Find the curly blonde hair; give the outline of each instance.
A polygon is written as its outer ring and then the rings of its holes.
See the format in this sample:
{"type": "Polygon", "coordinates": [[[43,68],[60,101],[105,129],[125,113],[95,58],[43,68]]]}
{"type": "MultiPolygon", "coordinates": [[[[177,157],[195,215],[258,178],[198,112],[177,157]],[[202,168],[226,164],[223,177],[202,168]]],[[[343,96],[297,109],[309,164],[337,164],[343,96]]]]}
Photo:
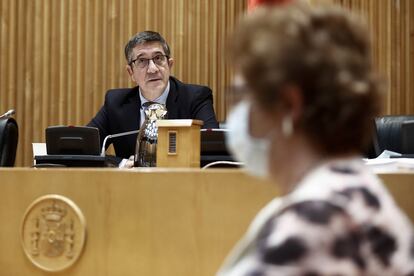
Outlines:
{"type": "Polygon", "coordinates": [[[232,48],[233,57],[254,97],[262,107],[271,110],[280,99],[278,91],[285,85],[293,84],[301,90],[303,97],[303,114],[295,126],[296,130],[307,135],[311,142],[327,154],[339,154],[365,150],[371,138],[374,117],[378,115],[382,105],[381,101],[382,81],[373,73],[367,28],[359,17],[339,7],[333,6],[313,6],[301,4],[294,4],[281,7],[257,9],[242,19],[233,37],[232,48]]]}

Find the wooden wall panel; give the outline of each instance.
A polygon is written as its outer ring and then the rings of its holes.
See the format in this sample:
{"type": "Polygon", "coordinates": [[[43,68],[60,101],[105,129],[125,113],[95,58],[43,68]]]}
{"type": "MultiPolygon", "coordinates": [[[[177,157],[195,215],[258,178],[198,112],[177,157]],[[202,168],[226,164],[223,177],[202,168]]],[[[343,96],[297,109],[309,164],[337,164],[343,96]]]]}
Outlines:
{"type": "Polygon", "coordinates": [[[126,73],[123,52],[124,45],[131,36],[137,32],[149,29],[159,31],[169,42],[175,62],[172,73],[183,81],[207,85],[213,89],[215,109],[220,120],[224,120],[225,112],[225,96],[223,92],[230,82],[231,70],[226,59],[226,39],[233,28],[238,17],[245,9],[246,3],[240,0],[60,0],[0,0],[0,114],[13,107],[16,111],[16,118],[19,124],[20,136],[16,166],[30,166],[32,162],[31,142],[44,142],[44,129],[50,125],[85,125],[102,105],[106,89],[133,86],[126,73]]]}
{"type": "Polygon", "coordinates": [[[378,70],[385,78],[387,82],[387,88],[385,99],[384,114],[414,114],[414,8],[414,1],[410,0],[332,0],[332,1],[360,14],[367,20],[371,31],[373,48],[373,60],[375,65],[378,70]]]}
{"type": "MultiPolygon", "coordinates": [[[[224,120],[226,115],[225,90],[231,81],[232,71],[226,57],[226,39],[234,27],[240,14],[245,10],[247,1],[236,0],[10,0],[0,0],[0,114],[11,108],[15,108],[20,129],[20,138],[16,166],[27,166],[31,164],[31,142],[44,142],[44,130],[47,126],[63,124],[85,125],[102,105],[105,92],[111,88],[133,86],[126,75],[123,48],[130,36],[139,31],[150,29],[160,31],[169,42],[175,62],[173,74],[183,81],[208,85],[213,89],[215,109],[220,120],[224,120]]],[[[414,64],[414,2],[410,0],[311,0],[311,2],[334,2],[364,15],[372,31],[374,64],[388,81],[384,114],[414,114],[414,84],[413,80],[414,64]]]]}

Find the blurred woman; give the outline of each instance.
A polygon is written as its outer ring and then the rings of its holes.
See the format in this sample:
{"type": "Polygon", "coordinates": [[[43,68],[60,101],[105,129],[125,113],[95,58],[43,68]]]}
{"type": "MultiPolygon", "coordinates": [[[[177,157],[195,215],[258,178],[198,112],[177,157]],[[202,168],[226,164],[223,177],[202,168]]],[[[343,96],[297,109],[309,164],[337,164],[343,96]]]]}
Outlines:
{"type": "Polygon", "coordinates": [[[366,27],[356,16],[337,7],[320,7],[296,4],[276,8],[258,9],[245,17],[234,36],[232,51],[234,61],[247,90],[247,97],[232,110],[227,123],[231,131],[228,138],[229,146],[236,158],[245,163],[247,171],[255,175],[271,179],[284,191],[285,195],[270,202],[257,216],[246,234],[228,258],[218,274],[223,275],[389,275],[414,275],[414,242],[412,224],[400,210],[378,177],[365,167],[360,155],[369,141],[374,119],[380,112],[380,84],[372,69],[370,49],[366,27]]]}

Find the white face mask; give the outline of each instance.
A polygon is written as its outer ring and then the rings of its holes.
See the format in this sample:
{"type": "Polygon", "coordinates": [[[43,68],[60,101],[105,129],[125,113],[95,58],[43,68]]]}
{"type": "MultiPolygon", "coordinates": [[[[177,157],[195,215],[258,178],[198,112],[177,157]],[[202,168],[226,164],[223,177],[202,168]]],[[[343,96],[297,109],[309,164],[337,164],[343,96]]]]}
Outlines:
{"type": "Polygon", "coordinates": [[[268,138],[256,138],[251,136],[248,129],[249,123],[249,115],[251,104],[250,102],[245,100],[241,102],[233,108],[228,117],[227,124],[228,130],[226,138],[226,144],[230,151],[236,159],[244,163],[249,174],[264,178],[268,177],[269,173],[269,160],[270,142],[268,138]]]}

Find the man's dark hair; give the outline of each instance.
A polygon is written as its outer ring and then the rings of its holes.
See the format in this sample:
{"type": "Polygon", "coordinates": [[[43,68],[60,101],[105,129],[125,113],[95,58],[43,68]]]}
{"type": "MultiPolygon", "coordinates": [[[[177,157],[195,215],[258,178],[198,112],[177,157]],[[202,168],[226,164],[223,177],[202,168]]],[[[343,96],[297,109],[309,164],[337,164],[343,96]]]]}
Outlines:
{"type": "Polygon", "coordinates": [[[133,48],[139,45],[149,42],[159,42],[162,46],[166,56],[170,57],[170,49],[167,43],[163,37],[157,32],[151,31],[144,31],[134,35],[128,42],[125,47],[125,56],[128,63],[128,64],[132,61],[132,56],[131,56],[133,48]]]}

